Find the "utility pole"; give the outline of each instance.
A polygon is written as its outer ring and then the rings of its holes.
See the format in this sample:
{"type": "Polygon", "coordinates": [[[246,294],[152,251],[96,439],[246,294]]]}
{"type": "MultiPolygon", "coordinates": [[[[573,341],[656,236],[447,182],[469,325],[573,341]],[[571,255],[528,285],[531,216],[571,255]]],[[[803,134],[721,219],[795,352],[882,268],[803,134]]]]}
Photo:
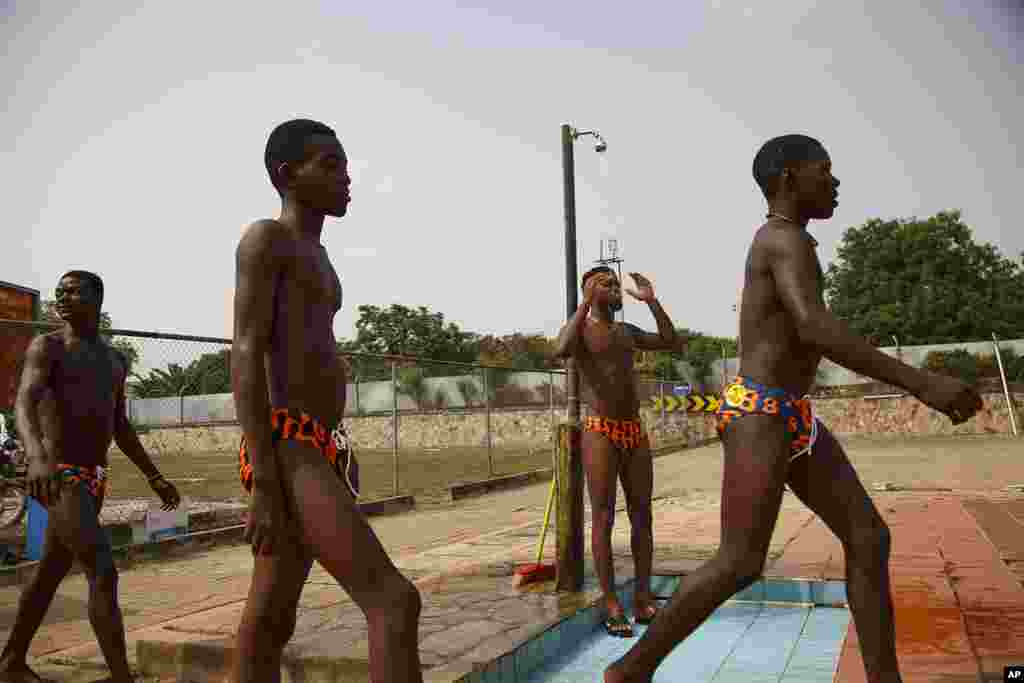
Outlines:
{"type": "MultiPolygon", "coordinates": [[[[557,491],[557,515],[556,540],[557,567],[556,590],[576,592],[582,590],[584,562],[583,474],[581,444],[579,381],[574,360],[571,356],[567,361],[567,407],[565,423],[558,428],[559,453],[555,471],[557,491]]],[[[579,131],[565,123],[561,129],[565,232],[566,294],[566,307],[567,321],[573,317],[578,307],[577,256],[574,168],[574,143],[579,137],[592,136],[598,141],[594,151],[602,153],[608,148],[604,140],[597,131],[579,131]]]]}

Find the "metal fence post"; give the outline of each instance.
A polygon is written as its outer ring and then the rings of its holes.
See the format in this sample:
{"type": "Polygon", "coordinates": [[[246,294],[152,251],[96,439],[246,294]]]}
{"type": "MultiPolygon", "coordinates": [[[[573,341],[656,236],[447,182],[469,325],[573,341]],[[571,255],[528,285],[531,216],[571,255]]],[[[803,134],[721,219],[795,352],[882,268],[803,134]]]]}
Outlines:
{"type": "Polygon", "coordinates": [[[353,374],[355,398],[355,413],[357,416],[361,414],[360,400],[359,383],[359,376],[358,371],[353,374]]]}
{"type": "Polygon", "coordinates": [[[392,360],[391,364],[392,376],[392,415],[393,437],[393,494],[396,498],[399,494],[399,435],[398,412],[397,371],[397,366],[396,361],[392,360]]]}
{"type": "Polygon", "coordinates": [[[554,458],[557,453],[557,439],[555,438],[556,420],[555,408],[554,389],[554,373],[548,371],[549,403],[549,411],[551,428],[552,442],[552,454],[554,458]]]}
{"type": "Polygon", "coordinates": [[[658,382],[659,394],[659,403],[660,405],[661,419],[664,424],[665,416],[665,405],[664,398],[665,400],[664,389],[664,382],[659,380],[658,382]]]}
{"type": "Polygon", "coordinates": [[[491,404],[489,392],[488,373],[487,368],[482,368],[483,386],[483,390],[485,402],[485,433],[489,473],[491,479],[495,476],[492,447],[491,422],[491,404]]]}
{"type": "Polygon", "coordinates": [[[994,351],[998,364],[1000,375],[1002,381],[1012,433],[1016,437],[1018,433],[1015,416],[1015,408],[1012,395],[1010,393],[1009,388],[1001,358],[1001,354],[996,334],[992,333],[994,351]]]}

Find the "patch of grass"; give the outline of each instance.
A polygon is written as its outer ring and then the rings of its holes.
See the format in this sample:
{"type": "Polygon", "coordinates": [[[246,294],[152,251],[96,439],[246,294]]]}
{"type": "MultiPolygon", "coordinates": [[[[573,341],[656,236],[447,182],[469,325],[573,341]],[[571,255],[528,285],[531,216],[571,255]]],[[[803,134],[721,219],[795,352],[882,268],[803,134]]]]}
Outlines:
{"type": "MultiPolygon", "coordinates": [[[[486,447],[451,447],[438,450],[400,449],[398,456],[399,495],[412,495],[427,502],[442,499],[447,493],[447,487],[457,482],[486,479],[489,475],[487,451],[486,447]]],[[[237,454],[233,452],[176,453],[166,454],[154,451],[149,454],[161,472],[178,487],[181,494],[196,500],[225,500],[242,498],[244,494],[239,482],[237,454]]],[[[357,456],[364,502],[394,496],[393,488],[395,461],[392,449],[357,449],[357,456]]],[[[498,477],[551,466],[552,454],[550,448],[532,449],[521,447],[495,447],[492,451],[495,473],[498,477]]],[[[155,495],[138,469],[125,457],[116,452],[111,453],[111,486],[110,499],[151,497],[155,495]]]]}

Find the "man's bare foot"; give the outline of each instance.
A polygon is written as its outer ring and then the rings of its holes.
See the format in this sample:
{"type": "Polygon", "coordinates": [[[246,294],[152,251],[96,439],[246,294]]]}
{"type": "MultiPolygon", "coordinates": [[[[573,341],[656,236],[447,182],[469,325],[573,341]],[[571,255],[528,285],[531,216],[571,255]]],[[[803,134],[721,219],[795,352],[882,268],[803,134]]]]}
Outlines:
{"type": "Polygon", "coordinates": [[[620,662],[614,662],[605,670],[603,679],[604,683],[651,683],[653,679],[649,677],[640,678],[636,677],[630,677],[624,672],[620,662]]]}
{"type": "Polygon", "coordinates": [[[644,624],[648,624],[652,622],[658,610],[657,604],[653,594],[649,593],[637,593],[634,598],[634,619],[637,623],[644,624]]]}
{"type": "Polygon", "coordinates": [[[20,662],[0,660],[0,683],[42,683],[43,680],[33,671],[32,671],[24,661],[20,662]]]}

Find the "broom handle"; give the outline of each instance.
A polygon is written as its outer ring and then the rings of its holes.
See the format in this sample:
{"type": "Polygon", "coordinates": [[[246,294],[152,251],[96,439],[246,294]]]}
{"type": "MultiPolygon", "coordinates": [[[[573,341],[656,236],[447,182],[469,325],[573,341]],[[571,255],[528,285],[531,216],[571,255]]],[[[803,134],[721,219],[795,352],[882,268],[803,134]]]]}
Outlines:
{"type": "Polygon", "coordinates": [[[549,523],[551,510],[554,502],[555,486],[555,480],[553,476],[549,493],[542,530],[538,551],[536,564],[541,564],[542,560],[545,538],[549,523]]]}

